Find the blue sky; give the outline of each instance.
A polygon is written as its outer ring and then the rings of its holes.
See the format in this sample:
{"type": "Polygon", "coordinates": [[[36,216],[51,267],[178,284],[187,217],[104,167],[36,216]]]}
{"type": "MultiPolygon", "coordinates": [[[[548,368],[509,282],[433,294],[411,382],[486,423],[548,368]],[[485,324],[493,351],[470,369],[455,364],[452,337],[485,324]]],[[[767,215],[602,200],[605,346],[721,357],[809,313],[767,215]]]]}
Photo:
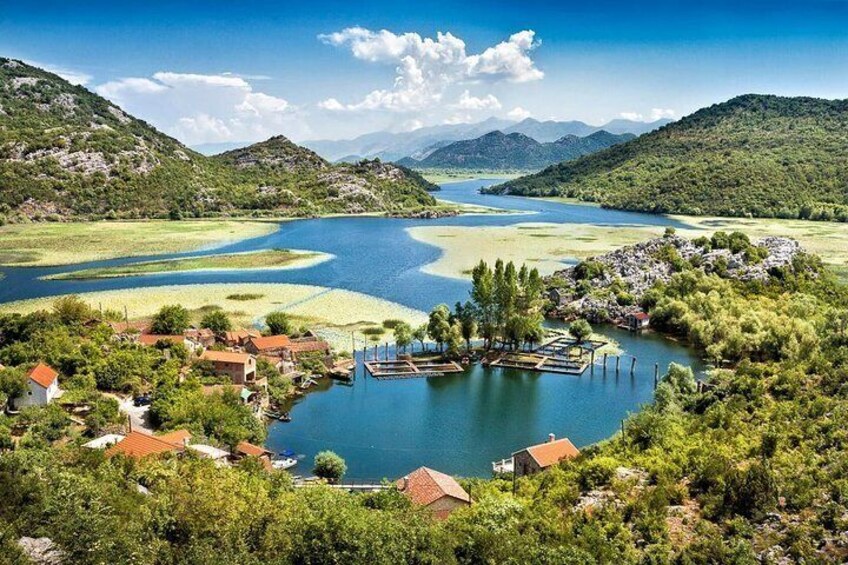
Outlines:
{"type": "Polygon", "coordinates": [[[680,117],[700,107],[748,92],[848,98],[848,2],[840,0],[797,2],[639,2],[367,2],[136,2],[40,2],[36,5],[0,0],[0,53],[55,69],[116,101],[131,112],[188,143],[257,140],[279,132],[296,139],[347,137],[380,129],[405,129],[448,122],[477,121],[490,115],[581,120],[597,124],[621,116],[647,120],[660,116],[680,117]]]}

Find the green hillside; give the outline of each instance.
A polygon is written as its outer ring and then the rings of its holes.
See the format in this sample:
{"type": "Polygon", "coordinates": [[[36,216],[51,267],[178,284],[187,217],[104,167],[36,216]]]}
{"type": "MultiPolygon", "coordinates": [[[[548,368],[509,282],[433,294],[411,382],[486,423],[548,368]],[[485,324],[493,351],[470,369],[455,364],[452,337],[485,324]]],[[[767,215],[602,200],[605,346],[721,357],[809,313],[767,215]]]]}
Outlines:
{"type": "Polygon", "coordinates": [[[53,74],[15,60],[0,58],[0,215],[9,219],[61,219],[71,217],[153,217],[173,215],[205,216],[240,213],[291,215],[382,211],[401,212],[435,205],[435,200],[425,191],[433,186],[395,166],[374,162],[343,166],[330,165],[315,154],[279,137],[213,158],[202,156],[100,97],[53,74]]]}
{"type": "Polygon", "coordinates": [[[652,212],[741,216],[829,219],[848,220],[848,100],[830,100],[759,95],[746,95],[700,110],[689,116],[631,141],[577,160],[552,166],[536,174],[519,178],[491,188],[492,192],[534,196],[562,195],[600,203],[609,207],[652,212]]]}
{"type": "Polygon", "coordinates": [[[408,157],[397,163],[419,169],[473,169],[496,170],[537,170],[558,162],[572,159],[589,154],[633,138],[632,134],[613,135],[605,131],[599,131],[587,136],[566,135],[553,142],[541,143],[532,138],[520,133],[512,133],[506,134],[500,131],[493,131],[475,139],[454,142],[437,149],[421,160],[408,157]]]}

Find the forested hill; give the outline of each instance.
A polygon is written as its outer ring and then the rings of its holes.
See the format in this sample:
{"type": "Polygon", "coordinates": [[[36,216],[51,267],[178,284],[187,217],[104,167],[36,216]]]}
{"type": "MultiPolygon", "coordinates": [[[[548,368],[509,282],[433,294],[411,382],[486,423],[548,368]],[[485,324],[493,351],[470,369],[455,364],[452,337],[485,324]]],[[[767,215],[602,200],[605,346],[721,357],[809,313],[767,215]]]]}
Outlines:
{"type": "Polygon", "coordinates": [[[418,160],[407,158],[397,162],[405,166],[420,169],[444,169],[530,170],[543,168],[557,162],[573,159],[583,155],[589,154],[633,138],[632,134],[614,135],[602,130],[584,137],[573,135],[567,135],[553,142],[541,143],[521,133],[512,133],[506,134],[500,131],[493,131],[475,139],[458,141],[435,150],[424,159],[418,160]]]}
{"type": "Polygon", "coordinates": [[[59,219],[71,217],[143,217],[230,214],[247,212],[288,215],[382,211],[401,212],[435,205],[435,201],[426,191],[431,185],[395,166],[372,161],[348,166],[332,166],[316,155],[280,137],[214,158],[202,156],[99,96],[56,75],[15,60],[0,58],[0,217],[8,219],[59,219]],[[258,153],[257,167],[238,157],[258,153]]]}
{"type": "Polygon", "coordinates": [[[609,207],[652,212],[825,219],[848,219],[848,100],[827,100],[750,94],[702,109],[687,117],[631,141],[574,161],[552,166],[536,174],[519,178],[491,188],[492,192],[525,195],[562,195],[597,202],[609,207]]]}

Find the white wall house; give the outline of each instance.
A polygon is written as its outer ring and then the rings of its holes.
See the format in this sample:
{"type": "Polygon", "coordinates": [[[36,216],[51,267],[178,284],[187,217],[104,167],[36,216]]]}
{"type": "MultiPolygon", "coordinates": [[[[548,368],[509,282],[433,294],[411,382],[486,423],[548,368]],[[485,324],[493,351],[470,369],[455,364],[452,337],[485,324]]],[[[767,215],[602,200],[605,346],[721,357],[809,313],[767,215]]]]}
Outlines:
{"type": "Polygon", "coordinates": [[[14,406],[18,409],[29,406],[43,406],[48,404],[59,395],[60,391],[58,385],[58,373],[50,367],[44,363],[40,363],[27,372],[28,380],[28,391],[22,396],[15,399],[14,406]]]}

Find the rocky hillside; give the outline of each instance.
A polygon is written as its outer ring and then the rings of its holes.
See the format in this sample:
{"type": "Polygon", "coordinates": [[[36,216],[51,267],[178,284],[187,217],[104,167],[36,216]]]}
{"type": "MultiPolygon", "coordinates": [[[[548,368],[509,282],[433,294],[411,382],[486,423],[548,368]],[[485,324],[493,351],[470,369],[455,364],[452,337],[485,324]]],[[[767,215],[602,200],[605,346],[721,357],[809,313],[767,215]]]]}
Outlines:
{"type": "Polygon", "coordinates": [[[555,165],[536,174],[516,179],[492,188],[493,192],[526,195],[563,195],[600,203],[609,207],[643,211],[740,216],[828,219],[848,220],[848,100],[829,100],[758,95],[746,95],[698,111],[691,115],[631,141],[574,161],[555,165]]]}
{"type": "Polygon", "coordinates": [[[289,215],[383,211],[398,213],[432,207],[436,201],[426,192],[433,187],[418,176],[391,165],[371,163],[337,167],[329,164],[315,154],[279,137],[213,158],[202,156],[81,86],[74,86],[56,75],[15,60],[0,58],[0,217],[8,219],[62,219],[72,217],[150,217],[182,215],[257,214],[289,215]]]}
{"type": "Polygon", "coordinates": [[[532,138],[520,133],[512,133],[506,134],[500,131],[494,131],[475,139],[454,142],[434,150],[423,159],[405,158],[398,163],[416,169],[534,170],[543,168],[554,163],[569,160],[601,150],[633,138],[633,134],[614,135],[602,130],[584,137],[573,135],[567,135],[553,142],[541,143],[532,138]]]}
{"type": "Polygon", "coordinates": [[[627,313],[639,310],[646,292],[657,283],[668,282],[675,273],[694,269],[731,279],[745,281],[765,281],[785,268],[792,268],[795,258],[804,251],[796,240],[780,237],[768,237],[752,243],[743,233],[716,232],[711,238],[704,237],[692,240],[669,233],[665,236],[622,248],[601,256],[591,258],[551,275],[547,280],[549,290],[557,290],[551,295],[555,310],[564,315],[576,315],[598,322],[614,321],[623,318],[627,313]]]}

